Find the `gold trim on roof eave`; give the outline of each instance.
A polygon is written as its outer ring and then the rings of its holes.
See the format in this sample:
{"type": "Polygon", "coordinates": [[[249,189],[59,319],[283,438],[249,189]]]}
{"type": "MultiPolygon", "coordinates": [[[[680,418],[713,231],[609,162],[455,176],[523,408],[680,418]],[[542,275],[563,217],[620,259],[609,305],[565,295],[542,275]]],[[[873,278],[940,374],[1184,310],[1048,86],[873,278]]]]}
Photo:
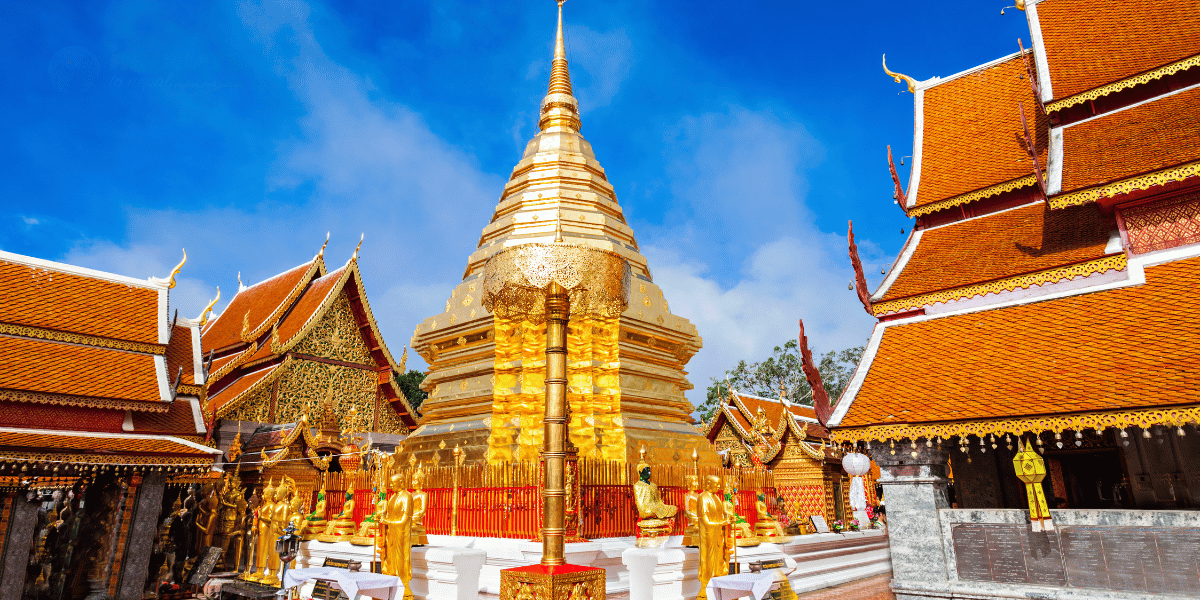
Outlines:
{"type": "Polygon", "coordinates": [[[917,217],[936,212],[948,208],[958,206],[997,195],[1002,193],[1029,186],[1036,185],[1037,181],[1036,176],[1031,174],[1020,178],[1001,183],[932,203],[911,208],[906,211],[909,217],[917,217]]]}
{"type": "Polygon", "coordinates": [[[837,428],[830,434],[833,441],[839,443],[852,443],[862,441],[910,440],[955,437],[1011,434],[1019,436],[1029,432],[1037,433],[1048,432],[1060,433],[1066,430],[1079,431],[1085,429],[1101,430],[1112,427],[1122,428],[1137,427],[1144,429],[1154,425],[1162,425],[1178,427],[1188,423],[1200,423],[1200,404],[1170,408],[1163,408],[1110,412],[1094,412],[1063,416],[1058,415],[966,422],[880,425],[857,427],[837,428]]]}
{"type": "Polygon", "coordinates": [[[929,305],[965,299],[972,297],[1030,288],[1035,285],[1054,283],[1113,270],[1121,271],[1127,268],[1127,255],[1123,253],[1106,256],[1098,259],[1002,279],[878,303],[873,305],[875,315],[879,317],[892,313],[899,313],[929,305]]]}
{"type": "Polygon", "coordinates": [[[1059,209],[1094,202],[1098,200],[1166,184],[1172,181],[1183,181],[1190,178],[1200,176],[1200,161],[1195,161],[1166,169],[1120,180],[1106,185],[1098,186],[1054,196],[1048,197],[1048,204],[1053,209],[1059,209]]]}
{"type": "Polygon", "coordinates": [[[0,389],[0,401],[17,402],[110,409],[117,410],[131,410],[139,412],[164,413],[170,410],[172,403],[160,400],[134,400],[94,397],[7,389],[0,389]]]}
{"type": "Polygon", "coordinates": [[[166,345],[129,341],[38,327],[8,323],[0,323],[0,334],[46,341],[70,343],[102,348],[158,355],[165,355],[166,345]]]}
{"type": "Polygon", "coordinates": [[[1045,104],[1045,111],[1049,113],[1061,110],[1089,100],[1094,100],[1100,97],[1152,81],[1200,65],[1200,54],[1198,54],[1150,71],[1130,77],[1058,100],[1045,104]]]}

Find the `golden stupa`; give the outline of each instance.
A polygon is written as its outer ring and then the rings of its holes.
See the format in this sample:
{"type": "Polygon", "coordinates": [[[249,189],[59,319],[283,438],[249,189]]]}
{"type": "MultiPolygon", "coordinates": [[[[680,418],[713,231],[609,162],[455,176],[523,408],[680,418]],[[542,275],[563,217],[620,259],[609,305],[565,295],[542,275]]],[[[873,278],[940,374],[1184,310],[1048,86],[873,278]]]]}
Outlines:
{"type": "Polygon", "coordinates": [[[403,446],[424,461],[433,451],[442,453],[438,461],[451,461],[450,449],[461,444],[469,462],[535,460],[542,447],[545,358],[545,324],[494,316],[481,305],[484,264],[497,252],[516,245],[551,242],[557,238],[618,253],[628,261],[632,271],[628,309],[618,317],[584,317],[571,319],[568,334],[568,398],[570,410],[570,437],[581,457],[629,461],[643,445],[654,462],[689,462],[694,448],[703,464],[717,464],[718,456],[688,415],[694,410],[683,394],[692,387],[683,368],[703,344],[693,323],[670,312],[662,290],[656,285],[604,171],[582,134],[577,101],[572,91],[565,50],[560,6],[557,35],[548,93],[541,104],[539,129],[514,169],[475,251],[470,255],[462,282],[452,290],[443,313],[427,318],[417,326],[410,344],[430,365],[423,387],[430,395],[421,408],[425,417],[403,446]]]}

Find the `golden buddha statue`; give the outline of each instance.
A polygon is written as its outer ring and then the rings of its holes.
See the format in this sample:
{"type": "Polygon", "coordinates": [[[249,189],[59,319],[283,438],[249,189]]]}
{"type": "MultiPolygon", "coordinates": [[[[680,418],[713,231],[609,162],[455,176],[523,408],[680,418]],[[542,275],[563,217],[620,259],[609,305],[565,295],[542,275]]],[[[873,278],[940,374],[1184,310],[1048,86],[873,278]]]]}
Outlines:
{"type": "Polygon", "coordinates": [[[697,513],[700,531],[700,559],[699,572],[700,590],[697,600],[706,600],[706,587],[712,577],[724,575],[728,572],[726,527],[729,523],[729,516],[719,494],[719,476],[710,474],[704,481],[704,492],[697,499],[697,513]]]}
{"type": "Polygon", "coordinates": [[[223,548],[223,559],[226,569],[236,571],[240,566],[245,528],[244,524],[246,516],[247,505],[239,479],[234,473],[226,476],[220,502],[220,509],[216,545],[223,548]]]}
{"type": "Polygon", "coordinates": [[[267,555],[268,563],[268,571],[259,582],[267,585],[276,586],[280,585],[279,577],[281,565],[280,557],[274,550],[275,541],[282,535],[289,521],[290,512],[289,497],[292,493],[292,483],[287,478],[276,487],[274,497],[275,501],[272,505],[273,514],[270,524],[270,533],[262,548],[267,555]]]}
{"type": "Polygon", "coordinates": [[[384,528],[383,536],[385,561],[383,567],[385,574],[397,576],[402,580],[405,589],[404,600],[413,600],[410,583],[412,578],[411,559],[411,530],[413,512],[412,497],[410,493],[401,487],[403,480],[399,474],[394,474],[390,482],[395,491],[386,506],[382,521],[384,528]]]}
{"type": "Polygon", "coordinates": [[[356,531],[353,515],[355,504],[352,490],[347,490],[342,511],[329,522],[324,532],[315,537],[318,541],[330,543],[348,540],[356,531]]]}
{"type": "Polygon", "coordinates": [[[698,512],[698,498],[703,493],[700,489],[697,475],[689,475],[684,478],[689,492],[685,495],[684,512],[687,522],[682,543],[686,547],[700,547],[700,533],[698,512]]]}
{"type": "Polygon", "coordinates": [[[302,537],[305,541],[316,539],[317,535],[324,532],[328,522],[325,517],[326,511],[326,491],[323,485],[318,493],[316,506],[312,512],[305,519],[303,523],[303,528],[299,531],[302,537]]]}
{"type": "Polygon", "coordinates": [[[429,543],[425,528],[423,524],[423,518],[426,512],[427,506],[427,494],[422,488],[422,480],[424,476],[423,470],[419,466],[417,470],[414,474],[412,480],[413,488],[412,495],[413,509],[411,539],[411,546],[423,546],[429,543]]]}
{"type": "Polygon", "coordinates": [[[651,481],[651,468],[645,460],[645,446],[640,449],[641,460],[637,466],[640,480],[634,483],[634,495],[639,518],[637,523],[638,535],[637,547],[658,547],[664,543],[673,525],[673,519],[678,509],[674,506],[666,504],[662,501],[657,485],[651,481]]]}
{"type": "Polygon", "coordinates": [[[354,545],[368,546],[375,545],[379,527],[379,521],[381,520],[386,508],[386,492],[380,492],[373,512],[366,516],[362,522],[355,535],[350,538],[349,542],[354,545]]]}
{"type": "Polygon", "coordinates": [[[265,571],[268,565],[268,555],[272,546],[271,533],[271,523],[274,513],[274,500],[276,488],[272,477],[267,486],[263,491],[262,500],[257,512],[257,517],[254,566],[244,578],[248,581],[261,582],[269,575],[265,571]]]}
{"type": "Polygon", "coordinates": [[[757,536],[753,531],[745,518],[739,515],[733,502],[733,492],[729,489],[725,489],[724,506],[729,518],[730,526],[727,543],[731,546],[735,544],[740,547],[756,546],[760,543],[757,536]]]}
{"type": "Polygon", "coordinates": [[[758,537],[760,542],[782,542],[784,538],[784,531],[776,519],[769,512],[765,500],[765,495],[760,492],[757,496],[756,504],[757,520],[754,529],[758,537]]]}

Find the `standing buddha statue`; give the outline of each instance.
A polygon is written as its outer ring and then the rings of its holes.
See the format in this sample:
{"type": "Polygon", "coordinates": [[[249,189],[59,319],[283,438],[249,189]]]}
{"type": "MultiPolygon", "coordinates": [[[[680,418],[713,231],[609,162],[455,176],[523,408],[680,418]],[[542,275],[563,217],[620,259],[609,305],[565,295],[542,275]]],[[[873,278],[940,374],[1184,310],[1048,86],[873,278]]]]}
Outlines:
{"type": "Polygon", "coordinates": [[[681,546],[690,547],[700,547],[700,531],[698,509],[699,496],[703,493],[700,489],[697,475],[688,475],[685,479],[688,491],[685,496],[684,507],[684,512],[687,522],[681,546]]]}
{"type": "Polygon", "coordinates": [[[236,475],[231,474],[226,476],[220,502],[220,514],[217,533],[216,545],[223,549],[223,559],[226,570],[237,571],[240,567],[244,534],[244,521],[247,506],[239,480],[236,475]]]}
{"type": "Polygon", "coordinates": [[[268,566],[268,556],[272,543],[271,536],[272,530],[271,526],[274,510],[274,501],[276,489],[272,478],[263,492],[257,515],[256,537],[254,566],[244,578],[248,581],[261,582],[269,575],[265,571],[268,566]]]}
{"type": "Polygon", "coordinates": [[[273,512],[268,537],[260,546],[266,554],[268,559],[269,571],[261,580],[263,584],[275,586],[280,585],[279,575],[281,566],[280,557],[274,550],[274,543],[281,536],[289,521],[290,504],[289,499],[293,492],[294,483],[289,478],[285,478],[281,485],[276,488],[274,497],[275,501],[272,506],[273,512]]]}
{"type": "Polygon", "coordinates": [[[423,518],[426,512],[427,506],[427,494],[423,489],[422,480],[424,476],[423,468],[418,467],[412,478],[413,489],[412,493],[413,513],[412,519],[411,546],[423,546],[429,543],[425,528],[423,524],[423,518]]]}
{"type": "Polygon", "coordinates": [[[412,577],[411,560],[411,529],[413,510],[411,493],[402,488],[403,480],[399,474],[394,474],[391,479],[391,486],[396,490],[387,504],[382,523],[385,527],[384,534],[384,553],[386,560],[383,566],[385,574],[397,576],[403,581],[405,591],[403,600],[413,600],[410,583],[412,577]]]}
{"type": "Polygon", "coordinates": [[[645,460],[646,449],[643,445],[640,451],[640,461],[637,466],[639,481],[634,484],[634,495],[639,518],[637,525],[638,531],[637,547],[658,547],[664,543],[671,530],[677,507],[666,504],[662,501],[657,485],[651,481],[651,468],[645,460]]]}
{"type": "Polygon", "coordinates": [[[711,578],[727,574],[728,567],[725,529],[729,523],[726,507],[719,495],[719,476],[710,474],[704,481],[704,493],[699,496],[697,504],[697,515],[699,519],[700,535],[700,559],[699,572],[700,590],[697,600],[706,600],[706,587],[711,578]]]}

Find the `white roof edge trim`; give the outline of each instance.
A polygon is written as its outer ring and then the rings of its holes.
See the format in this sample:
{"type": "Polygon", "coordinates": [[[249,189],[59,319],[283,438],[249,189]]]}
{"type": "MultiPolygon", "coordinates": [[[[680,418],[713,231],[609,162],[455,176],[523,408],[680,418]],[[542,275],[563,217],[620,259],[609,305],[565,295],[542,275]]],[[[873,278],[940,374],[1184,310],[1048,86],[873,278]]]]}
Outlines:
{"type": "Polygon", "coordinates": [[[0,250],[0,260],[40,268],[45,270],[65,273],[153,290],[164,290],[168,289],[165,283],[160,284],[153,279],[140,279],[63,263],[17,254],[0,250]]]}
{"type": "Polygon", "coordinates": [[[1031,35],[1034,56],[1038,79],[1038,87],[1041,94],[1040,100],[1044,103],[1051,101],[1053,97],[1052,80],[1050,75],[1045,47],[1040,27],[1040,23],[1036,7],[1037,1],[1027,0],[1025,12],[1031,35]]]}
{"type": "Polygon", "coordinates": [[[880,346],[885,331],[888,326],[884,323],[876,323],[866,348],[852,378],[834,407],[833,413],[827,423],[828,428],[837,427],[848,412],[864,382],[880,346]]]}
{"type": "Polygon", "coordinates": [[[1064,130],[1061,126],[1050,130],[1047,166],[1046,188],[1046,195],[1049,196],[1061,192],[1062,184],[1064,153],[1064,130]]]}
{"type": "Polygon", "coordinates": [[[77,437],[123,439],[167,440],[215,455],[221,454],[222,451],[191,441],[173,436],[150,434],[124,433],[112,433],[84,431],[35,429],[0,427],[0,432],[7,433],[51,435],[56,435],[68,437],[77,437]]]}
{"type": "Polygon", "coordinates": [[[1090,121],[1107,117],[1115,114],[1169,97],[1175,95],[1193,90],[1200,87],[1200,83],[1196,83],[1185,87],[1162,94],[1100,114],[1094,115],[1085,119],[1067,124],[1060,127],[1060,129],[1066,129],[1090,121]]]}
{"type": "MultiPolygon", "coordinates": [[[[1021,56],[1022,52],[1018,51],[1010,54],[945,77],[937,78],[933,78],[917,85],[922,89],[928,89],[971,74],[988,69],[1017,57],[1021,56]]],[[[1024,52],[1028,53],[1031,51],[1027,48],[1024,52]]]]}
{"type": "Polygon", "coordinates": [[[882,298],[898,278],[901,273],[915,252],[915,251],[925,230],[913,228],[898,259],[894,262],[889,272],[881,284],[870,297],[871,302],[875,302],[882,298]]]}
{"type": "Polygon", "coordinates": [[[203,362],[202,337],[198,325],[193,325],[187,328],[191,330],[194,376],[194,380],[197,385],[203,385],[205,381],[203,370],[203,362]]]}
{"type": "Polygon", "coordinates": [[[154,355],[153,357],[161,401],[168,403],[172,401],[171,396],[171,384],[173,383],[168,374],[164,355],[154,355]]]}
{"type": "Polygon", "coordinates": [[[915,204],[919,189],[924,129],[924,113],[923,109],[924,99],[924,88],[915,91],[914,108],[914,135],[913,158],[906,196],[906,208],[912,208],[915,204]]]}
{"type": "Polygon", "coordinates": [[[923,231],[931,231],[943,228],[951,227],[972,221],[981,219],[1041,204],[1045,204],[1044,200],[1038,199],[1021,205],[1015,206],[992,212],[971,217],[952,222],[925,228],[923,231]]]}

